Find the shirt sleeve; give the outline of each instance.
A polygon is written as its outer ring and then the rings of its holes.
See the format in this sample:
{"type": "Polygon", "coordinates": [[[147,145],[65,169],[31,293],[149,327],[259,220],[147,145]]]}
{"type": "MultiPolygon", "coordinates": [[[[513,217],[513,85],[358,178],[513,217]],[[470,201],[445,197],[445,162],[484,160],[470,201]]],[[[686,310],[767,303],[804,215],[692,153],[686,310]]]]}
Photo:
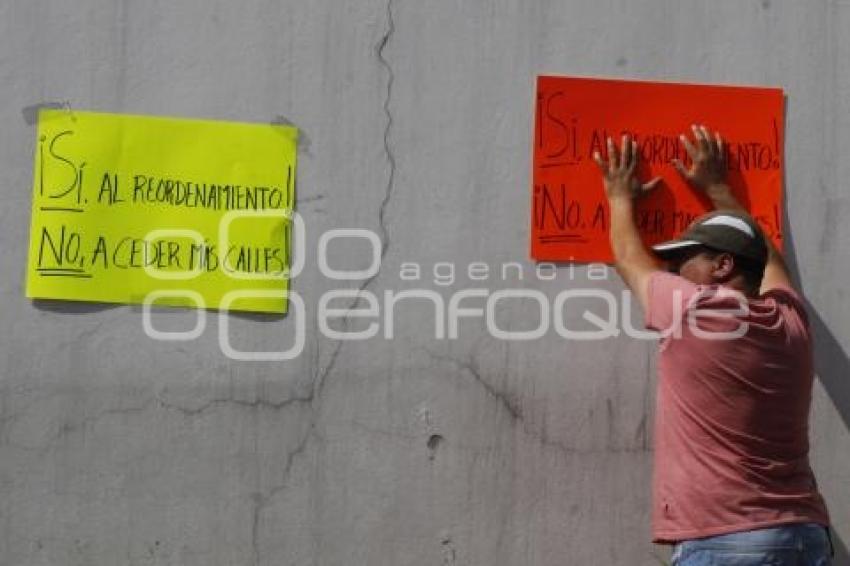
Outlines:
{"type": "Polygon", "coordinates": [[[776,301],[777,305],[787,312],[787,317],[797,322],[803,331],[808,334],[810,331],[810,323],[803,298],[795,289],[785,285],[778,285],[765,292],[762,296],[764,298],[771,298],[776,301]]]}
{"type": "Polygon", "coordinates": [[[645,324],[648,329],[659,331],[665,331],[675,323],[680,322],[686,311],[687,307],[698,290],[697,285],[677,275],[663,271],[656,271],[650,275],[648,282],[648,302],[645,314],[645,324]]]}

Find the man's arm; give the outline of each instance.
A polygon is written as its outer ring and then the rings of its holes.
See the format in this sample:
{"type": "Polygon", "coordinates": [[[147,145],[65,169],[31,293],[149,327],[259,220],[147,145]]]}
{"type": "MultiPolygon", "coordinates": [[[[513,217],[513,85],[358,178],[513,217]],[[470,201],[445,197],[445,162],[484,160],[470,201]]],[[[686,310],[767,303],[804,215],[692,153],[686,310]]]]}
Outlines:
{"type": "Polygon", "coordinates": [[[604,161],[598,153],[593,156],[603,174],[606,195],[609,203],[611,228],[610,237],[615,263],[615,267],[627,286],[632,290],[645,312],[648,304],[648,281],[651,274],[659,269],[659,265],[643,244],[634,220],[634,201],[657,185],[661,178],[656,178],[645,184],[641,184],[636,178],[634,174],[639,154],[636,143],[627,136],[623,136],[621,150],[619,154],[612,138],[607,139],[608,161],[604,161]]]}
{"type": "Polygon", "coordinates": [[[761,295],[772,289],[779,286],[785,286],[797,290],[791,279],[787,266],[781,254],[768,237],[768,257],[760,290],[761,295]]]}
{"type": "MultiPolygon", "coordinates": [[[[692,126],[695,142],[693,143],[684,135],[679,136],[692,161],[691,169],[686,169],[680,160],[674,158],[673,165],[690,185],[702,191],[711,201],[716,210],[729,210],[747,212],[734,195],[725,179],[728,171],[722,138],[717,131],[712,139],[706,126],[692,126]]],[[[792,282],[785,262],[781,254],[776,248],[770,238],[765,238],[768,248],[768,257],[760,290],[760,295],[777,286],[785,286],[795,288],[792,282]]]]}

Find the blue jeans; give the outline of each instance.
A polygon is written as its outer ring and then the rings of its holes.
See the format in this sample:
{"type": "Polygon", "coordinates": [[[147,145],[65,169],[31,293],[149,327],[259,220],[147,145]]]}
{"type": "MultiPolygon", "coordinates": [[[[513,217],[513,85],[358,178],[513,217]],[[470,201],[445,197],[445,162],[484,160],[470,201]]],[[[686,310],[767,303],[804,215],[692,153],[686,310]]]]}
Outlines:
{"type": "Polygon", "coordinates": [[[800,523],[683,541],[675,545],[672,560],[672,566],[831,566],[832,544],[826,527],[812,523],[800,523]]]}

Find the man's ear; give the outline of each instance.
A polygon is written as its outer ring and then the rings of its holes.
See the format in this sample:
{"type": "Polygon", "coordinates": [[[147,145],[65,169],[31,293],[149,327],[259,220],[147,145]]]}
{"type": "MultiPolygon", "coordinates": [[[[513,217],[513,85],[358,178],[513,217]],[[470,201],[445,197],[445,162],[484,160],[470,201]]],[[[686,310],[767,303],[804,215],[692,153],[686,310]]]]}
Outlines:
{"type": "Polygon", "coordinates": [[[734,256],[729,253],[722,253],[713,258],[715,266],[712,273],[715,278],[721,281],[725,281],[730,279],[735,268],[734,256]]]}

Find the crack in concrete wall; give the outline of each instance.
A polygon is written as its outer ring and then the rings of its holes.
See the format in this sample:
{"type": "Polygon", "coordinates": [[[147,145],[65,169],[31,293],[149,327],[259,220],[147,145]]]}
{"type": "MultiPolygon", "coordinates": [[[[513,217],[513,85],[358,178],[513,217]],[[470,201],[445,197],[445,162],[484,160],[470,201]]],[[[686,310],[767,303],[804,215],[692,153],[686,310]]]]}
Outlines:
{"type": "MultiPolygon", "coordinates": [[[[512,426],[518,424],[523,432],[535,440],[543,447],[555,450],[565,456],[572,456],[578,454],[603,454],[640,453],[651,452],[652,448],[648,444],[645,434],[640,434],[646,425],[645,418],[639,423],[634,439],[637,445],[617,446],[610,440],[613,433],[609,428],[608,441],[603,448],[593,448],[587,449],[568,445],[562,441],[553,439],[547,429],[543,427],[539,430],[534,429],[525,418],[521,406],[510,395],[496,387],[485,378],[474,359],[464,360],[451,356],[442,355],[426,350],[429,356],[436,360],[449,363],[472,377],[484,390],[510,417],[512,426]]],[[[611,407],[611,402],[609,398],[606,402],[606,409],[610,415],[611,407]]]]}
{"type": "MultiPolygon", "coordinates": [[[[390,108],[392,94],[395,77],[393,69],[384,53],[395,33],[395,25],[393,17],[393,0],[388,0],[386,4],[386,27],[383,35],[376,44],[375,55],[387,73],[386,91],[382,106],[386,119],[383,135],[383,144],[388,166],[388,174],[384,194],[378,209],[378,223],[381,234],[381,261],[385,258],[390,246],[390,232],[387,225],[386,211],[395,189],[396,162],[390,139],[393,117],[390,108]]],[[[282,483],[269,489],[265,495],[255,494],[251,532],[253,563],[257,566],[261,563],[259,543],[259,531],[262,519],[261,512],[286,486],[295,457],[306,451],[310,437],[317,434],[315,430],[316,426],[317,411],[314,407],[310,427],[296,448],[287,454],[282,483]]],[[[301,401],[312,403],[320,399],[326,380],[335,367],[344,343],[336,341],[331,356],[323,371],[316,377],[313,392],[301,401]]],[[[359,292],[368,289],[380,275],[380,270],[366,280],[359,286],[359,292]]],[[[347,313],[356,308],[360,299],[354,299],[346,309],[347,313]]],[[[346,316],[341,317],[341,325],[347,329],[351,318],[346,316]]]]}

